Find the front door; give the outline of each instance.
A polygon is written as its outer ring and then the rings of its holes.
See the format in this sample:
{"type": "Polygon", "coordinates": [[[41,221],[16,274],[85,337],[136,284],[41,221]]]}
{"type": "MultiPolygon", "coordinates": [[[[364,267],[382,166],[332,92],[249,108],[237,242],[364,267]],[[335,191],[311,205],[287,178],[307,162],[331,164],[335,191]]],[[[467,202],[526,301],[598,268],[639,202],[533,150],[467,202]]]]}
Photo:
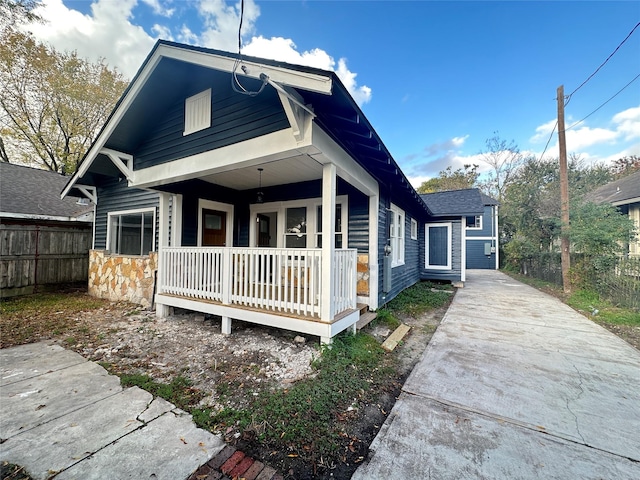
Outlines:
{"type": "Polygon", "coordinates": [[[202,233],[201,246],[226,246],[226,233],[227,213],[222,211],[207,209],[202,209],[202,233]]]}

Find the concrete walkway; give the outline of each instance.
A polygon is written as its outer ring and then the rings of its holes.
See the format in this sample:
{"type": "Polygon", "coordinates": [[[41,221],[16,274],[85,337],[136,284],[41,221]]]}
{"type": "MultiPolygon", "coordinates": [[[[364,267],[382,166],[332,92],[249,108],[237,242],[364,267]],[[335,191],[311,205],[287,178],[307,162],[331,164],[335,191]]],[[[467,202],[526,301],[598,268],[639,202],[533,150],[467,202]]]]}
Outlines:
{"type": "Polygon", "coordinates": [[[640,479],[640,353],[621,339],[551,297],[495,271],[471,271],[464,288],[458,291],[452,304],[418,364],[403,387],[403,392],[372,445],[370,459],[355,472],[354,480],[395,479],[640,479]]]}
{"type": "Polygon", "coordinates": [[[150,479],[183,480],[225,447],[222,439],[196,427],[190,416],[173,405],[136,387],[124,389],[120,386],[119,378],[108,374],[102,367],[56,345],[37,343],[0,350],[0,460],[24,466],[34,479],[44,479],[54,475],[56,479],[150,479]]]}

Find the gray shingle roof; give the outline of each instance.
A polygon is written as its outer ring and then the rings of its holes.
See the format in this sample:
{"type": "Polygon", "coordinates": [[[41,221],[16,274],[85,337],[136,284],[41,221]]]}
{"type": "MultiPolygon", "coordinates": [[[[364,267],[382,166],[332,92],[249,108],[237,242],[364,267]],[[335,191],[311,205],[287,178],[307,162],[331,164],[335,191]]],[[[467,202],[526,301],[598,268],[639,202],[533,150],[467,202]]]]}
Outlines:
{"type": "Polygon", "coordinates": [[[484,205],[481,193],[477,188],[470,189],[447,191],[419,195],[427,205],[433,216],[456,216],[481,215],[484,210],[484,205]]]}
{"type": "Polygon", "coordinates": [[[628,200],[640,198],[640,171],[633,174],[600,187],[586,195],[586,199],[595,203],[610,203],[616,206],[632,202],[626,200],[628,200]]]}
{"type": "Polygon", "coordinates": [[[0,162],[0,214],[13,214],[29,216],[66,217],[73,219],[93,209],[92,205],[77,205],[77,198],[69,197],[61,200],[60,194],[69,178],[50,171],[18,165],[0,162]]]}

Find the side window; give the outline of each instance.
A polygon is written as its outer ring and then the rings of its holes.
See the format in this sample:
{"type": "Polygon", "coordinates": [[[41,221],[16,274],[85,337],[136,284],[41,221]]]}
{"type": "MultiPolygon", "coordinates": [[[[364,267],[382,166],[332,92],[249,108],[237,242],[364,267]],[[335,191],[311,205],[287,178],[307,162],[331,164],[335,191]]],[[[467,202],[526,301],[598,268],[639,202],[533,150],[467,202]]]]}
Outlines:
{"type": "Polygon", "coordinates": [[[108,240],[107,249],[116,254],[129,255],[148,255],[150,251],[154,251],[155,227],[155,208],[141,211],[129,211],[108,213],[108,240]]]}
{"type": "Polygon", "coordinates": [[[479,230],[482,229],[482,217],[481,215],[478,215],[474,216],[467,216],[466,219],[466,228],[469,229],[475,229],[479,230]]]}
{"type": "Polygon", "coordinates": [[[183,135],[187,135],[211,127],[211,88],[200,93],[186,99],[185,104],[185,122],[183,135]]]}
{"type": "Polygon", "coordinates": [[[418,238],[418,224],[416,220],[415,219],[411,219],[411,239],[413,240],[417,240],[418,238]]]}
{"type": "Polygon", "coordinates": [[[391,242],[392,267],[398,266],[404,264],[405,232],[405,212],[394,204],[392,204],[390,209],[391,213],[390,238],[391,242]]]}

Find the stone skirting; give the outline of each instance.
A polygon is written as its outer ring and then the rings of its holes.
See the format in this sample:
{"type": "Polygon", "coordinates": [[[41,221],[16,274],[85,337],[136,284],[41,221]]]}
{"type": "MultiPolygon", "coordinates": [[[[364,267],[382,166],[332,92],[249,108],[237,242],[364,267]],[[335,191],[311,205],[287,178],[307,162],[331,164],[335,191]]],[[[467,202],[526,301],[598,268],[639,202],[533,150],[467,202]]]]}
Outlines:
{"type": "Polygon", "coordinates": [[[357,295],[362,296],[369,296],[369,279],[370,275],[369,270],[369,254],[358,254],[357,263],[357,295]]]}
{"type": "Polygon", "coordinates": [[[152,252],[147,256],[128,256],[107,254],[104,250],[89,250],[89,271],[88,290],[90,295],[115,301],[126,301],[148,307],[152,304],[154,285],[154,280],[157,269],[157,252],[152,252]]]}

